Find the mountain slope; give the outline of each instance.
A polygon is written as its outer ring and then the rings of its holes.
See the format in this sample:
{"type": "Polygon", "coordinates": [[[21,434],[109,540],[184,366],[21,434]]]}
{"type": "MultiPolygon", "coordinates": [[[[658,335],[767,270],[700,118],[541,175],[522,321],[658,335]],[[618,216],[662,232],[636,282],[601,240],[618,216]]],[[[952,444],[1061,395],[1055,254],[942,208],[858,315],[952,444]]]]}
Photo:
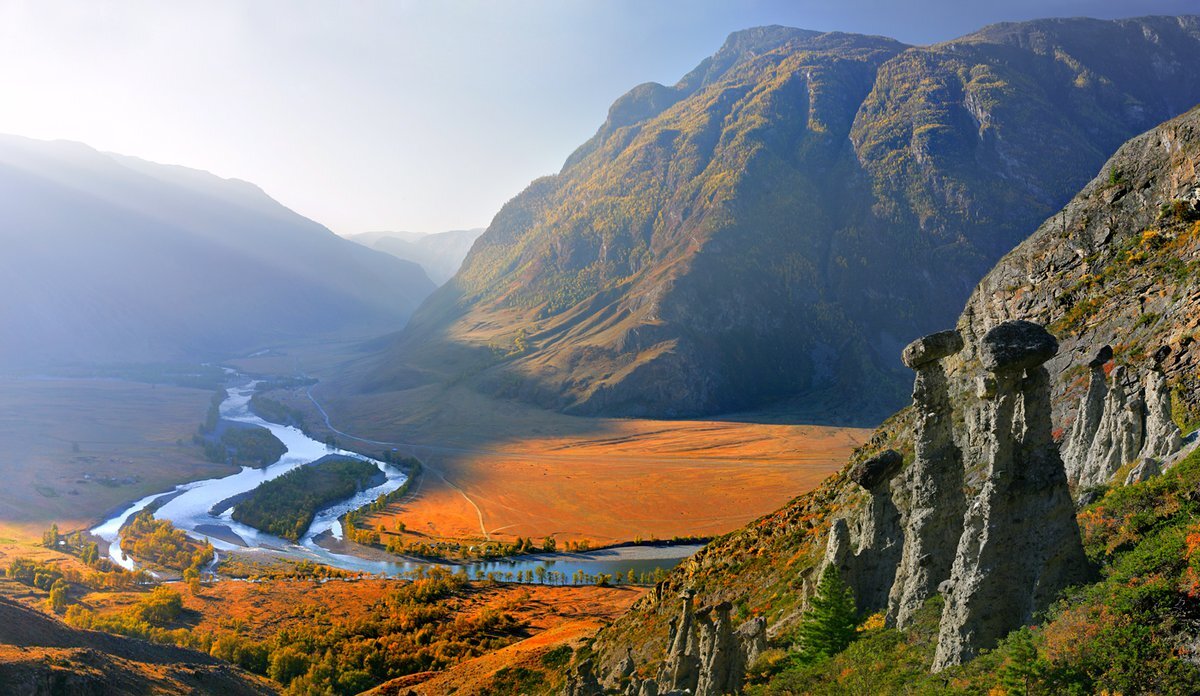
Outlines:
{"type": "Polygon", "coordinates": [[[271,683],[200,652],[97,632],[75,629],[7,598],[0,598],[0,681],[7,694],[110,694],[114,695],[218,693],[225,694],[269,694],[277,692],[271,683]]]}
{"type": "Polygon", "coordinates": [[[429,378],[467,375],[483,390],[577,413],[668,416],[756,407],[780,398],[824,399],[847,418],[873,418],[902,404],[906,377],[896,358],[906,341],[952,322],[975,282],[1035,224],[1067,201],[1124,139],[1200,102],[1200,20],[1186,17],[1127,20],[1048,20],[992,27],[946,44],[913,48],[885,38],[768,27],[735,33],[721,50],[673,87],[643,84],[613,104],[607,122],[555,175],[537,180],[500,210],[455,277],[424,303],[405,332],[360,381],[361,388],[384,389],[412,383],[414,365],[429,378]]]}
{"type": "MultiPolygon", "coordinates": [[[[989,400],[979,381],[981,347],[989,330],[1014,319],[1050,325],[1059,340],[1058,354],[1046,363],[1050,377],[1046,413],[1064,453],[1086,382],[1087,365],[1102,344],[1113,347],[1105,361],[1114,389],[1121,370],[1163,375],[1173,396],[1174,418],[1191,439],[1184,450],[1161,462],[1169,469],[1138,482],[1128,461],[1100,490],[1088,491],[1077,517],[1084,549],[1097,568],[1089,583],[1040,618],[1032,639],[1046,663],[1033,676],[1047,693],[1140,692],[1184,693],[1200,684],[1200,669],[1196,668],[1194,613],[1200,558],[1194,548],[1196,491],[1200,470],[1195,431],[1200,424],[1200,118],[1199,107],[1124,144],[1076,198],[1009,254],[978,284],[956,326],[966,346],[945,360],[947,410],[928,415],[949,425],[962,452],[970,452],[974,430],[989,422],[959,415],[989,400]]],[[[888,549],[877,544],[890,535],[891,551],[911,540],[880,512],[881,488],[863,477],[860,463],[890,447],[904,454],[902,468],[892,473],[891,494],[907,516],[914,492],[913,465],[921,408],[905,408],[883,424],[841,473],[777,512],[715,542],[673,572],[665,584],[595,640],[593,661],[600,676],[614,678],[628,646],[641,664],[653,667],[663,657],[669,624],[679,613],[678,593],[690,587],[699,606],[730,600],[738,609],[737,621],[763,615],[779,647],[788,646],[819,569],[835,554],[834,530],[847,521],[852,558],[845,575],[864,614],[892,610],[887,588],[898,567],[869,561],[888,549]]],[[[786,674],[761,693],[813,692],[907,693],[955,683],[971,692],[987,692],[1014,654],[1013,643],[1002,643],[998,652],[929,678],[943,599],[934,593],[904,628],[866,631],[866,644],[823,666],[775,663],[786,674]]],[[[990,473],[959,464],[957,490],[975,491],[990,473]]],[[[1011,547],[992,571],[999,575],[1021,555],[1011,547]]],[[[996,519],[988,534],[1024,520],[996,519]]],[[[1031,537],[1037,535],[1047,520],[1033,516],[1031,537]]],[[[1148,418],[1127,428],[1140,433],[1151,422],[1148,418]]],[[[1010,608],[993,604],[986,611],[999,616],[1010,608]]],[[[928,398],[928,380],[913,398],[928,398]]]]}
{"type": "Polygon", "coordinates": [[[343,331],[359,335],[396,330],[433,287],[419,267],[356,245],[278,204],[253,185],[197,171],[101,153],[78,143],[36,141],[9,136],[0,138],[0,292],[6,300],[0,308],[0,368],[31,367],[67,362],[123,362],[221,358],[275,342],[343,331]]]}
{"type": "Polygon", "coordinates": [[[435,284],[443,284],[457,272],[476,239],[484,232],[482,228],[426,234],[395,232],[365,233],[349,237],[354,241],[394,256],[420,265],[435,284]]]}

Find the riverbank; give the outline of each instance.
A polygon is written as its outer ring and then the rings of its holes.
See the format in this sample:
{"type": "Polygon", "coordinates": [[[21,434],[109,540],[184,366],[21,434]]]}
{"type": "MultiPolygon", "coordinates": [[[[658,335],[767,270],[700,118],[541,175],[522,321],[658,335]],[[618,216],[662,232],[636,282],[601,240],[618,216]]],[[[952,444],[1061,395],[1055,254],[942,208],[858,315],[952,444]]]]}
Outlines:
{"type": "Polygon", "coordinates": [[[403,488],[408,481],[406,474],[392,465],[312,439],[294,427],[271,423],[250,412],[248,405],[255,386],[252,382],[229,388],[227,397],[220,405],[220,417],[261,426],[286,445],[287,453],[277,462],[261,469],[243,468],[240,472],[214,479],[198,481],[164,493],[147,496],[91,531],[110,543],[110,558],[121,564],[118,541],[120,528],[132,513],[151,505],[157,508],[155,516],[169,521],[192,537],[210,542],[218,551],[254,555],[268,555],[305,563],[322,564],[351,573],[407,576],[432,567],[461,568],[471,576],[545,581],[561,584],[579,583],[619,575],[646,580],[662,573],[699,549],[699,545],[679,546],[613,554],[602,551],[579,554],[528,554],[508,559],[484,559],[457,564],[365,552],[360,546],[338,546],[336,542],[345,543],[339,519],[403,488]],[[385,477],[384,483],[361,491],[352,497],[321,509],[303,535],[294,543],[233,520],[228,509],[213,513],[230,499],[248,493],[264,483],[332,455],[362,459],[376,466],[385,477]]]}

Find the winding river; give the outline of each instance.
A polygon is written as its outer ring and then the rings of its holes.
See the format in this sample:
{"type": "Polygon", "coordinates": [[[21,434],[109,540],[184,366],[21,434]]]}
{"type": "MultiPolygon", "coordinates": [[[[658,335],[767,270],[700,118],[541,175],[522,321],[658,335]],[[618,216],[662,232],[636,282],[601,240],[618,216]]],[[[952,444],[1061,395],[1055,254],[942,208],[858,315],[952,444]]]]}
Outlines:
{"type": "Polygon", "coordinates": [[[209,541],[218,551],[256,553],[317,562],[352,572],[401,576],[429,567],[463,568],[472,578],[494,573],[501,579],[520,574],[570,581],[578,571],[588,575],[627,573],[632,570],[640,574],[670,568],[699,549],[701,545],[652,546],[630,546],[579,553],[549,553],[454,565],[415,560],[372,560],[331,551],[317,542],[322,538],[342,539],[340,516],[402,486],[407,476],[398,468],[353,452],[328,447],[293,427],[267,422],[253,413],[248,407],[256,382],[230,388],[220,407],[220,418],[268,428],[288,449],[277,462],[261,469],[243,467],[237,474],[183,484],[170,491],[154,494],[137,501],[90,532],[108,542],[110,559],[123,567],[133,570],[137,564],[120,550],[119,531],[129,518],[147,507],[155,507],[155,517],[168,520],[197,539],[209,541]],[[318,513],[306,534],[296,543],[235,522],[230,508],[213,515],[213,510],[223,502],[298,467],[306,465],[332,453],[375,463],[385,476],[384,482],[318,513]]]}

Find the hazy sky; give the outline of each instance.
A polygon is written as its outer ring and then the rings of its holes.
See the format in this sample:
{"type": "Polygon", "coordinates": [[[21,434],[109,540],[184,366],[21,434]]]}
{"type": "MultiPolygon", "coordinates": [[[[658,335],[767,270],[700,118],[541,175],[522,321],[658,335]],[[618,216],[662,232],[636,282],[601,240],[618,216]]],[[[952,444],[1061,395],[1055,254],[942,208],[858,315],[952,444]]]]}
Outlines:
{"type": "Polygon", "coordinates": [[[992,22],[1047,16],[1112,17],[1200,12],[1200,0],[794,0],[790,1],[636,0],[454,1],[402,2],[273,0],[127,1],[0,0],[0,131],[37,138],[78,140],[103,149],[254,181],[281,202],[343,234],[372,230],[434,231],[486,225],[499,207],[535,177],[557,171],[568,154],[600,126],[611,101],[645,80],[671,84],[720,45],[729,31],[765,24],[882,34],[915,44],[946,40],[992,22]]]}

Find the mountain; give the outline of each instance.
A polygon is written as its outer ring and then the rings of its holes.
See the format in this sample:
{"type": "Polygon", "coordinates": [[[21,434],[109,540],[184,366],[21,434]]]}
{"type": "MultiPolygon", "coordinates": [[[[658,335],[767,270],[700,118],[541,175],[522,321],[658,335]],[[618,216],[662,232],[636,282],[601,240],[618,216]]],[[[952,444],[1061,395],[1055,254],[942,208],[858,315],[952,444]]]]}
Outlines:
{"type": "Polygon", "coordinates": [[[643,84],[616,101],[596,135],[572,154],[558,174],[535,181],[501,209],[453,278],[423,303],[406,329],[358,380],[363,390],[399,388],[424,380],[467,378],[481,390],[579,414],[674,416],[752,408],[786,398],[844,420],[875,420],[901,405],[907,378],[897,356],[910,339],[952,323],[977,280],[1044,218],[1067,202],[1124,140],[1200,102],[1200,20],[1193,16],[1116,20],[1064,19],[997,25],[943,44],[914,48],[888,38],[765,27],[734,33],[723,47],[675,85],[643,84]]]}
{"type": "Polygon", "coordinates": [[[433,286],[418,266],[356,245],[282,206],[250,183],[219,178],[209,173],[103,153],[78,143],[36,141],[6,135],[0,138],[0,285],[0,368],[34,367],[67,362],[133,362],[222,358],[283,341],[344,332],[359,336],[398,330],[433,286]]]}
{"type": "Polygon", "coordinates": [[[1025,693],[1195,693],[1200,687],[1195,608],[1199,582],[1200,447],[1200,107],[1126,142],[1077,196],[998,263],[975,288],[954,329],[917,339],[902,352],[915,374],[911,404],[886,421],[840,473],[778,511],[706,546],[597,639],[573,668],[574,693],[586,693],[593,682],[627,686],[636,679],[656,678],[659,693],[676,687],[702,694],[713,679],[740,681],[752,665],[759,693],[941,693],[949,683],[968,693],[989,693],[1018,677],[1025,693]],[[855,598],[860,620],[870,619],[843,655],[808,661],[795,657],[798,625],[826,568],[835,568],[855,598]]]}
{"type": "Polygon", "coordinates": [[[427,234],[400,232],[373,232],[350,236],[351,240],[408,261],[419,264],[435,284],[441,285],[454,276],[477,238],[485,231],[481,228],[427,234]]]}

